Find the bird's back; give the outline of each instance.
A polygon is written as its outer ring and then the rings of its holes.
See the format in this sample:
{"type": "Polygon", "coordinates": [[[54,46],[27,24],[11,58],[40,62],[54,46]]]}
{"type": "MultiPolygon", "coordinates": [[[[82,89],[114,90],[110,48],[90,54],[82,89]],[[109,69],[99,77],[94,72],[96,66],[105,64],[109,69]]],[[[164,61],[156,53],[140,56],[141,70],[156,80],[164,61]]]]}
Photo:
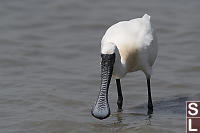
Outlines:
{"type": "Polygon", "coordinates": [[[152,27],[151,26],[150,20],[150,16],[146,14],[141,18],[138,18],[127,21],[123,21],[115,24],[108,29],[102,39],[102,46],[110,42],[116,44],[119,50],[122,62],[126,65],[127,69],[127,71],[134,71],[138,69],[140,69],[141,65],[144,65],[143,63],[147,63],[148,64],[144,64],[152,66],[154,62],[157,55],[157,46],[155,38],[152,27]],[[138,59],[142,57],[146,58],[144,59],[138,59]]]}

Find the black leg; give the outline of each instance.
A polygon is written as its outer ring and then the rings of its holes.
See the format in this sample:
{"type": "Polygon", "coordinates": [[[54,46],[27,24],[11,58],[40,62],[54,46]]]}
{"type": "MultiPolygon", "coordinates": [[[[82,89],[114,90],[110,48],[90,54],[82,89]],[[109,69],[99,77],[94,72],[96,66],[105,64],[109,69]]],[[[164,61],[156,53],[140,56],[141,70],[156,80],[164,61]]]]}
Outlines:
{"type": "Polygon", "coordinates": [[[118,101],[117,99],[118,110],[121,111],[122,110],[123,98],[121,88],[120,79],[116,79],[117,88],[118,94],[118,101]]]}
{"type": "Polygon", "coordinates": [[[148,95],[148,114],[152,114],[153,112],[153,105],[151,95],[151,89],[150,82],[150,78],[147,79],[148,95]]]}

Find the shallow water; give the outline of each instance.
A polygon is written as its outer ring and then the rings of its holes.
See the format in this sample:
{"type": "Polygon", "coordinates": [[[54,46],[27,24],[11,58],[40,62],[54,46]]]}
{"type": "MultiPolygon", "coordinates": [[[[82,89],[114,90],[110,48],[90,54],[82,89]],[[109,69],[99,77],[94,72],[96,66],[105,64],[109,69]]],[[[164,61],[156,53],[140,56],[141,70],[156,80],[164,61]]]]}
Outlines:
{"type": "Polygon", "coordinates": [[[2,0],[0,6],[0,14],[1,18],[0,27],[0,133],[62,133],[114,133],[118,132],[123,133],[181,133],[185,132],[185,100],[200,100],[199,80],[200,74],[200,56],[199,52],[200,48],[199,42],[200,30],[200,15],[199,13],[200,1],[194,0],[170,0],[166,1],[152,0],[138,0],[134,1],[128,0],[123,1],[117,0],[103,1],[81,0],[83,1],[73,0],[2,0]],[[118,21],[139,17],[146,13],[151,14],[151,19],[154,26],[157,31],[159,46],[159,54],[154,68],[152,80],[152,92],[155,112],[150,118],[146,114],[147,109],[146,106],[146,81],[143,73],[139,72],[128,74],[126,78],[122,79],[122,84],[124,99],[124,109],[122,113],[117,112],[117,108],[116,103],[117,97],[115,81],[112,80],[109,92],[109,98],[111,109],[111,115],[108,119],[101,121],[94,118],[90,115],[90,110],[96,99],[98,94],[100,81],[100,40],[107,28],[118,21]]]}

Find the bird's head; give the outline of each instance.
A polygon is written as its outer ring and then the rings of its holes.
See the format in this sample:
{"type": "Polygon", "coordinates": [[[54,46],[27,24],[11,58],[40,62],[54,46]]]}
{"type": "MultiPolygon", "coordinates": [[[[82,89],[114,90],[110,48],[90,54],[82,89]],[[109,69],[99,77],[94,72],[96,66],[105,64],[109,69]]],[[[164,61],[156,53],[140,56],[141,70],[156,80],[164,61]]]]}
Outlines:
{"type": "Polygon", "coordinates": [[[113,71],[113,69],[115,61],[115,52],[117,49],[116,45],[111,43],[107,43],[109,44],[102,45],[101,50],[101,56],[102,60],[101,61],[101,85],[99,95],[95,105],[92,110],[92,112],[91,112],[93,116],[99,119],[103,119],[107,118],[110,114],[110,110],[108,100],[108,92],[109,86],[113,71]]]}
{"type": "Polygon", "coordinates": [[[101,54],[106,54],[110,55],[115,53],[117,50],[117,46],[113,43],[105,43],[101,45],[101,54]]]}

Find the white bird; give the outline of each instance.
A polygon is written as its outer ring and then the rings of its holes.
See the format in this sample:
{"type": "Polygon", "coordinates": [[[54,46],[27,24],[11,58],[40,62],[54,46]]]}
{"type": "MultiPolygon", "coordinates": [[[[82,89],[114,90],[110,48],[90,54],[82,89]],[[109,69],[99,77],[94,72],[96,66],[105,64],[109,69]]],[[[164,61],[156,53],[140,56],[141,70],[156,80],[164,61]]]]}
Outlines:
{"type": "Polygon", "coordinates": [[[157,43],[157,39],[155,35],[155,31],[152,28],[149,15],[145,14],[143,17],[134,19],[127,21],[118,22],[110,27],[106,32],[102,39],[101,44],[101,85],[99,95],[95,105],[91,112],[93,116],[99,119],[103,119],[107,118],[110,114],[110,110],[108,102],[108,90],[110,82],[112,75],[116,80],[117,87],[118,93],[118,99],[117,104],[119,110],[123,110],[122,109],[123,98],[121,89],[120,80],[122,78],[129,72],[134,72],[139,70],[143,71],[145,75],[147,80],[148,94],[148,114],[153,114],[153,107],[151,95],[150,80],[152,73],[152,67],[154,63],[157,56],[158,47],[157,43]]]}

